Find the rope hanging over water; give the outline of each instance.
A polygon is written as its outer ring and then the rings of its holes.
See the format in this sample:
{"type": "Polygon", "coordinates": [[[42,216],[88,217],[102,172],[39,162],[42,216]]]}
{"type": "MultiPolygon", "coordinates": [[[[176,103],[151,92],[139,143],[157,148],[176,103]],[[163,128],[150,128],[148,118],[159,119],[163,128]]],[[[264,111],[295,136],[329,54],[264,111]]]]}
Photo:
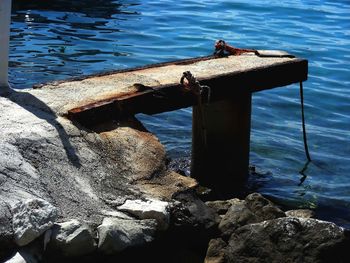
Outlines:
{"type": "Polygon", "coordinates": [[[308,162],[311,162],[311,158],[309,153],[307,141],[306,128],[305,122],[304,109],[304,101],[303,88],[303,84],[304,83],[300,82],[300,95],[301,107],[302,121],[303,139],[305,152],[308,162]]]}

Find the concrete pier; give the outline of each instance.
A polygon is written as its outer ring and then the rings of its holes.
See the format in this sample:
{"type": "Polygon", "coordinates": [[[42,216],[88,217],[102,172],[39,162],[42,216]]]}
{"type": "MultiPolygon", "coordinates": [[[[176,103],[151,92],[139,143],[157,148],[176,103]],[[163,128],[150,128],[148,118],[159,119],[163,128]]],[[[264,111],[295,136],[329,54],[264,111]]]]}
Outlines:
{"type": "Polygon", "coordinates": [[[40,98],[45,100],[46,93],[42,90],[50,89],[50,100],[55,97],[58,101],[51,101],[51,105],[58,114],[66,117],[80,127],[90,129],[97,125],[112,121],[118,123],[123,120],[138,113],[153,114],[193,106],[192,166],[191,171],[192,177],[198,180],[201,185],[206,186],[224,194],[233,192],[236,185],[244,181],[248,173],[250,132],[251,104],[251,97],[254,92],[279,87],[307,80],[308,63],[305,59],[286,57],[260,57],[249,53],[243,55],[220,58],[208,57],[171,62],[115,72],[58,82],[39,86],[31,94],[40,93],[40,98]],[[198,97],[184,88],[179,82],[184,71],[190,71],[202,85],[208,85],[211,89],[211,97],[209,103],[204,96],[202,106],[198,105],[198,97]]]}

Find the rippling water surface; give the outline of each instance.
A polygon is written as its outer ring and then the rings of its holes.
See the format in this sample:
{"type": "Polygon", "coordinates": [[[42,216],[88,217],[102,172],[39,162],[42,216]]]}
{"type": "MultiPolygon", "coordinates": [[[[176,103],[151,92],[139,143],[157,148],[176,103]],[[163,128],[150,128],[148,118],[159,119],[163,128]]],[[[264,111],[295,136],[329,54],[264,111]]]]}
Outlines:
{"type": "MultiPolygon", "coordinates": [[[[256,166],[259,173],[250,177],[250,188],[265,194],[281,204],[315,208],[319,216],[350,228],[350,12],[350,2],[346,0],[323,1],[319,0],[270,1],[230,1],[226,0],[210,1],[181,0],[176,2],[168,0],[152,1],[130,0],[120,1],[98,0],[71,1],[65,0],[35,1],[13,0],[10,60],[10,80],[13,87],[20,88],[30,87],[34,84],[76,76],[152,63],[212,54],[214,40],[223,39],[236,46],[259,49],[282,49],[309,60],[309,79],[304,85],[307,128],[310,150],[313,160],[304,172],[304,176],[300,173],[306,161],[302,142],[301,123],[298,86],[294,85],[255,94],[253,100],[251,147],[251,164],[256,166]]],[[[191,140],[191,108],[154,116],[139,116],[147,127],[158,135],[172,157],[189,155],[191,140]]]]}

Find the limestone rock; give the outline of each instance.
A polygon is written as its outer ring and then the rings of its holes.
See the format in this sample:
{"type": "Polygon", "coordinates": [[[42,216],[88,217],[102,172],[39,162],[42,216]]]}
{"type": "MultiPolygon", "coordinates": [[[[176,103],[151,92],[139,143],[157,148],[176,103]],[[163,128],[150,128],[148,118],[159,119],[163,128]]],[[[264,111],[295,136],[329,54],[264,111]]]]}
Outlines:
{"type": "Polygon", "coordinates": [[[55,224],[52,229],[52,234],[50,243],[49,247],[60,252],[64,256],[69,257],[73,257],[85,255],[90,253],[95,250],[96,246],[92,233],[88,225],[82,223],[77,220],[73,219],[73,220],[62,223],[55,224]]]}
{"type": "Polygon", "coordinates": [[[231,235],[233,231],[239,227],[249,224],[260,222],[281,217],[285,217],[285,213],[276,206],[270,201],[265,198],[261,195],[257,193],[254,193],[247,196],[244,202],[237,202],[231,206],[227,212],[224,216],[219,225],[219,229],[224,235],[229,236],[231,235]]]}
{"type": "Polygon", "coordinates": [[[153,177],[151,181],[149,180],[142,180],[138,181],[138,184],[142,190],[148,193],[155,198],[170,201],[173,197],[179,193],[198,187],[198,182],[194,179],[189,177],[183,176],[173,171],[169,171],[162,176],[157,176],[153,177]]]}
{"type": "Polygon", "coordinates": [[[285,217],[285,213],[279,208],[269,200],[263,197],[261,194],[257,193],[252,193],[245,198],[246,207],[251,211],[257,216],[259,221],[267,220],[281,217],[285,217]]]}
{"type": "Polygon", "coordinates": [[[157,226],[157,222],[153,219],[137,220],[130,220],[115,218],[105,218],[102,223],[97,229],[99,238],[98,249],[102,252],[106,254],[115,254],[124,250],[130,247],[138,247],[153,241],[154,240],[157,226]]]}
{"type": "Polygon", "coordinates": [[[311,219],[295,218],[285,217],[266,221],[254,224],[249,224],[239,228],[232,234],[229,240],[228,245],[223,251],[225,260],[222,262],[233,262],[237,263],[244,262],[301,262],[305,263],[326,262],[349,262],[350,257],[348,251],[349,241],[346,237],[343,229],[332,223],[311,219]]]}
{"type": "Polygon", "coordinates": [[[180,202],[173,206],[171,212],[174,226],[180,228],[186,229],[189,233],[193,231],[197,232],[198,231],[202,233],[206,236],[210,236],[215,232],[218,225],[220,221],[220,217],[213,209],[209,207],[201,200],[196,196],[190,192],[188,193],[179,193],[174,199],[180,202]]]}
{"type": "Polygon", "coordinates": [[[13,241],[14,236],[12,228],[12,217],[9,206],[4,202],[0,200],[0,261],[7,256],[15,244],[13,241]]]}
{"type": "Polygon", "coordinates": [[[204,263],[221,263],[225,262],[224,255],[224,248],[228,245],[220,238],[216,238],[218,239],[214,239],[210,240],[206,256],[204,263]]]}
{"type": "MultiPolygon", "coordinates": [[[[67,113],[62,107],[67,110],[87,101],[83,102],[80,92],[72,95],[75,89],[73,85],[62,90],[53,87],[49,89],[31,90],[0,90],[5,96],[0,95],[0,121],[1,125],[0,142],[0,200],[5,200],[12,205],[20,200],[35,198],[48,200],[57,207],[63,220],[74,218],[81,220],[88,220],[95,224],[100,224],[105,216],[101,214],[101,210],[111,210],[108,200],[115,200],[120,197],[128,196],[135,199],[146,193],[147,189],[140,189],[135,180],[140,179],[147,181],[162,177],[165,167],[165,152],[164,147],[154,135],[138,127],[136,118],[130,118],[121,124],[113,121],[109,123],[103,123],[104,127],[83,127],[76,122],[72,122],[61,115],[67,113]],[[68,102],[74,100],[73,104],[68,102]]],[[[114,83],[113,92],[117,92],[114,83]]]]}
{"type": "Polygon", "coordinates": [[[285,212],[286,216],[290,217],[294,217],[309,218],[313,218],[315,214],[312,210],[306,209],[298,209],[296,210],[290,210],[285,212]]]}
{"type": "Polygon", "coordinates": [[[30,254],[17,252],[13,257],[3,263],[37,263],[38,261],[33,257],[30,254]]]}
{"type": "Polygon", "coordinates": [[[258,219],[256,215],[245,206],[245,203],[239,203],[237,204],[230,207],[230,208],[224,216],[221,221],[219,225],[219,230],[224,234],[227,236],[230,236],[234,230],[241,226],[252,223],[258,222],[258,219]]]}
{"type": "Polygon", "coordinates": [[[101,210],[101,214],[105,217],[114,217],[123,219],[127,219],[131,220],[134,219],[134,218],[122,212],[114,210],[101,210]]]}
{"type": "Polygon", "coordinates": [[[118,207],[119,210],[125,212],[129,213],[141,219],[156,219],[159,227],[162,230],[168,229],[170,217],[169,210],[169,204],[170,203],[154,199],[149,199],[145,201],[139,200],[128,200],[122,205],[118,207]]]}
{"type": "Polygon", "coordinates": [[[38,237],[42,234],[47,230],[52,227],[58,215],[57,209],[45,200],[39,199],[28,199],[19,202],[15,204],[12,208],[13,220],[13,227],[15,238],[16,243],[20,246],[26,245],[38,237]]]}
{"type": "Polygon", "coordinates": [[[220,215],[224,215],[232,205],[239,204],[243,203],[245,201],[235,198],[233,199],[227,200],[223,200],[209,201],[205,202],[206,205],[212,208],[220,215]]]}
{"type": "Polygon", "coordinates": [[[27,261],[22,257],[20,253],[17,252],[12,258],[4,262],[7,263],[27,263],[27,261]]]}

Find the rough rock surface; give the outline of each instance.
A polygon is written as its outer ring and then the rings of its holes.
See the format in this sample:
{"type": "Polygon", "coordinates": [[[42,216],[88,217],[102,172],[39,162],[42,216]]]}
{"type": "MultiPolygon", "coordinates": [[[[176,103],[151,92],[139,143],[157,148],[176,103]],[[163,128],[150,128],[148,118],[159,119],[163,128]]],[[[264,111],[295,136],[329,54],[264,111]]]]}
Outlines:
{"type": "MultiPolygon", "coordinates": [[[[0,87],[0,200],[6,200],[6,206],[12,206],[19,201],[34,198],[40,198],[58,207],[60,222],[74,218],[96,225],[100,225],[104,217],[117,213],[115,201],[122,198],[135,199],[155,196],[156,198],[165,197],[170,199],[174,193],[188,189],[196,184],[195,180],[183,177],[175,173],[170,173],[165,170],[166,153],[163,146],[155,136],[147,131],[134,117],[122,122],[111,122],[84,128],[78,123],[73,123],[65,117],[67,110],[83,103],[88,101],[88,97],[95,98],[96,93],[107,95],[130,92],[130,89],[118,88],[119,81],[110,83],[107,76],[105,89],[98,91],[86,80],[87,89],[77,90],[74,82],[60,85],[60,87],[52,86],[36,90],[16,90],[0,87]]],[[[6,247],[11,235],[7,213],[2,209],[0,219],[5,227],[0,229],[0,248],[6,247]]],[[[155,83],[140,77],[139,82],[149,84],[155,83]]],[[[0,249],[0,259],[4,252],[0,249]]]]}
{"type": "Polygon", "coordinates": [[[171,200],[179,193],[186,191],[190,189],[194,189],[198,186],[198,182],[192,178],[183,176],[172,171],[166,173],[162,176],[157,176],[149,180],[142,180],[138,181],[138,184],[143,191],[150,193],[153,197],[169,201],[171,200]]]}
{"type": "Polygon", "coordinates": [[[226,214],[226,213],[231,206],[235,205],[239,205],[244,203],[244,201],[236,198],[232,199],[226,200],[208,201],[205,204],[215,210],[219,215],[223,215],[226,214]]]}
{"type": "Polygon", "coordinates": [[[4,258],[9,255],[9,250],[15,246],[14,240],[14,236],[12,226],[12,216],[10,208],[6,203],[6,202],[0,200],[0,261],[4,258]]]}
{"type": "Polygon", "coordinates": [[[44,241],[46,234],[46,233],[51,232],[51,230],[47,230],[44,235],[42,235],[34,240],[34,241],[29,243],[28,245],[20,247],[17,247],[16,252],[12,258],[14,260],[19,260],[19,262],[32,263],[38,263],[43,262],[44,246],[44,241]]]}
{"type": "Polygon", "coordinates": [[[27,256],[29,255],[22,255],[21,253],[17,252],[13,257],[9,259],[5,262],[3,263],[37,263],[37,262],[34,258],[30,257],[27,256]]]}
{"type": "Polygon", "coordinates": [[[58,216],[58,212],[56,208],[49,203],[44,200],[38,199],[27,199],[19,202],[12,207],[13,220],[12,220],[15,239],[16,243],[20,246],[23,246],[28,244],[52,227],[58,216]]]}
{"type": "Polygon", "coordinates": [[[228,246],[224,250],[224,255],[225,262],[295,262],[313,263],[318,262],[349,262],[344,249],[346,246],[344,230],[334,224],[313,219],[293,218],[288,217],[286,218],[280,218],[255,224],[249,224],[237,229],[231,236],[228,242],[228,246]]]}
{"type": "MultiPolygon", "coordinates": [[[[100,201],[98,193],[99,187],[106,190],[99,193],[107,199],[110,190],[116,188],[117,182],[109,181],[107,187],[103,188],[107,178],[112,176],[111,172],[106,172],[109,168],[113,171],[111,162],[103,158],[104,154],[95,152],[93,147],[89,147],[79,130],[62,118],[41,110],[30,104],[19,105],[0,97],[0,117],[6,116],[5,124],[0,135],[0,178],[1,195],[12,203],[21,200],[38,196],[57,205],[60,211],[60,216],[65,217],[90,219],[98,220],[97,216],[101,207],[105,207],[104,203],[100,201]],[[68,124],[65,129],[60,122],[68,124]]],[[[86,136],[94,142],[99,142],[95,133],[86,136]]],[[[121,175],[118,180],[125,182],[121,175]]],[[[131,191],[123,191],[128,193],[131,191]]]]}
{"type": "Polygon", "coordinates": [[[166,230],[169,225],[170,216],[169,211],[169,204],[170,203],[154,199],[148,199],[144,201],[142,200],[128,200],[122,205],[118,207],[119,210],[133,215],[140,219],[156,219],[159,227],[162,230],[166,230]]]}
{"type": "Polygon", "coordinates": [[[248,224],[260,222],[266,220],[274,219],[281,217],[285,217],[285,213],[271,202],[258,193],[254,193],[247,196],[243,202],[236,201],[229,209],[222,219],[219,225],[219,229],[223,235],[230,236],[234,230],[241,226],[248,224]]]}
{"type": "Polygon", "coordinates": [[[70,257],[75,257],[84,255],[92,253],[96,249],[96,244],[94,240],[92,232],[88,225],[82,223],[77,220],[73,220],[62,223],[54,224],[52,231],[51,240],[48,246],[49,250],[57,250],[60,255],[70,257]]]}
{"type": "Polygon", "coordinates": [[[171,214],[172,236],[177,240],[181,240],[180,242],[185,246],[190,247],[192,251],[202,246],[203,248],[208,244],[209,240],[218,234],[217,227],[221,217],[216,213],[214,209],[210,208],[191,191],[177,194],[174,198],[179,201],[171,207],[171,214]]]}
{"type": "Polygon", "coordinates": [[[174,198],[179,201],[178,205],[173,206],[172,210],[173,220],[173,224],[176,226],[188,226],[192,228],[204,229],[208,231],[214,228],[219,224],[220,218],[217,213],[213,209],[209,207],[202,201],[197,197],[190,192],[178,193],[174,198]]]}
{"type": "Polygon", "coordinates": [[[138,220],[128,220],[116,218],[105,218],[102,223],[98,228],[98,236],[99,238],[98,249],[102,252],[106,254],[114,254],[122,251],[128,248],[141,246],[145,244],[153,241],[156,233],[157,224],[156,220],[152,219],[138,220]]]}
{"type": "Polygon", "coordinates": [[[221,263],[225,262],[225,249],[227,245],[227,243],[220,238],[215,238],[217,239],[211,239],[208,245],[208,247],[207,254],[205,259],[205,263],[221,263]]]}
{"type": "Polygon", "coordinates": [[[289,213],[289,217],[275,205],[260,194],[255,193],[248,195],[243,201],[235,200],[208,202],[209,206],[216,208],[217,211],[224,211],[227,207],[229,201],[231,202],[231,206],[223,217],[219,225],[220,234],[209,242],[205,263],[226,263],[275,262],[311,262],[349,262],[350,257],[347,248],[350,244],[350,240],[347,231],[331,223],[305,217],[311,215],[310,210],[295,210],[289,213]],[[299,217],[290,217],[294,215],[299,217]]]}
{"type": "Polygon", "coordinates": [[[316,215],[315,214],[312,210],[306,209],[299,209],[295,210],[289,210],[285,212],[286,216],[291,217],[295,217],[308,218],[312,218],[316,215]]]}

